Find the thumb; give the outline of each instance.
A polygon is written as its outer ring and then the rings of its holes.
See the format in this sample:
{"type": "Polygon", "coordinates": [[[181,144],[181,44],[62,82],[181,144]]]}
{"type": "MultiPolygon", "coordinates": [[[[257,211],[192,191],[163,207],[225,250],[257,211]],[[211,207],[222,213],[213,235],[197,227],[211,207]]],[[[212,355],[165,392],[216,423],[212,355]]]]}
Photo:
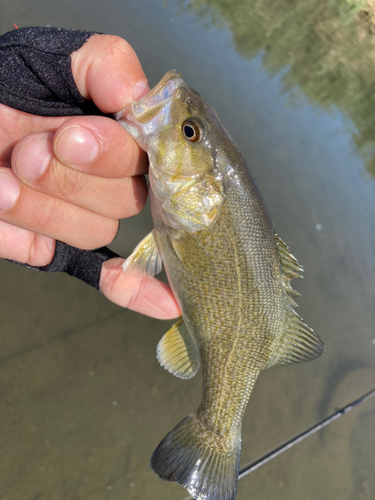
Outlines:
{"type": "Polygon", "coordinates": [[[110,35],[93,35],[81,48],[72,54],[72,72],[77,88],[83,97],[94,102],[97,107],[105,113],[114,113],[124,108],[130,102],[144,96],[149,90],[148,82],[137,57],[131,46],[121,37],[110,35]]]}

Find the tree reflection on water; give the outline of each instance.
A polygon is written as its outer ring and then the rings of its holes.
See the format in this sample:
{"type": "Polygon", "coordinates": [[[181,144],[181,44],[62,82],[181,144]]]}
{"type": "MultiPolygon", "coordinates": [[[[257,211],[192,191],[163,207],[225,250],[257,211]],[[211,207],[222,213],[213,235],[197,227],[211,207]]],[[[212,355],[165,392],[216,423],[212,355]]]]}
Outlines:
{"type": "Polygon", "coordinates": [[[375,77],[375,1],[356,0],[241,0],[181,0],[181,4],[187,9],[192,10],[202,18],[210,18],[211,23],[229,29],[233,35],[233,39],[237,52],[246,59],[251,59],[261,53],[264,66],[271,75],[283,68],[289,69],[281,79],[285,91],[302,92],[312,105],[318,105],[328,112],[336,109],[353,123],[355,129],[352,133],[353,145],[363,155],[368,172],[375,178],[375,93],[374,89],[375,77]]]}

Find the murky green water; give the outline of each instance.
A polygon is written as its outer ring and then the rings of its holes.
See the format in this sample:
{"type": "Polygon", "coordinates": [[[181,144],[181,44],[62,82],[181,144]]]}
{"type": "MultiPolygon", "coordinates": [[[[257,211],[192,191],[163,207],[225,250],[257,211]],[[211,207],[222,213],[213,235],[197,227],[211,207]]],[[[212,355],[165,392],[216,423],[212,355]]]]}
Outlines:
{"type": "MultiPolygon", "coordinates": [[[[17,26],[50,25],[93,30],[121,35],[134,46],[152,85],[170,68],[178,68],[189,83],[211,101],[250,163],[279,233],[306,268],[305,279],[293,284],[301,292],[300,313],[320,334],[328,347],[325,356],[312,364],[268,369],[258,380],[244,420],[242,463],[249,461],[375,386],[375,159],[375,37],[370,11],[350,10],[345,0],[322,1],[218,0],[161,3],[155,0],[88,0],[57,2],[32,0],[27,3],[17,0],[1,4],[0,32],[17,26]]],[[[199,376],[189,382],[176,379],[159,367],[155,355],[156,344],[170,324],[150,319],[113,305],[95,291],[70,277],[38,274],[1,261],[0,404],[0,500],[160,500],[183,500],[187,493],[180,487],[157,479],[147,465],[151,453],[164,434],[199,404],[201,382],[199,376]]],[[[373,399],[240,482],[237,500],[373,500],[375,496],[375,403],[373,399]]],[[[126,256],[152,226],[148,212],[124,222],[113,248],[126,256]]]]}

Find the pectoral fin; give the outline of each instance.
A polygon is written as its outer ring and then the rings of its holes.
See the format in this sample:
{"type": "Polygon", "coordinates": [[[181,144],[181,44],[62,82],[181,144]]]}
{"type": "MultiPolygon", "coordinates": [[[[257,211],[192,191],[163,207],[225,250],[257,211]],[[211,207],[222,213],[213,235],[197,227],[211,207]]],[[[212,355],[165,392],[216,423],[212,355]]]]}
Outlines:
{"type": "Polygon", "coordinates": [[[323,342],[317,333],[312,330],[294,310],[289,308],[287,314],[287,318],[285,328],[285,334],[281,336],[265,368],[277,365],[282,365],[305,362],[314,360],[324,353],[325,348],[323,342]]]}
{"type": "Polygon", "coordinates": [[[170,240],[172,244],[174,250],[176,254],[180,260],[184,265],[189,265],[192,261],[195,266],[198,261],[202,265],[207,265],[212,266],[213,264],[209,256],[205,252],[204,250],[193,237],[191,234],[183,231],[174,231],[169,234],[170,240]]]}
{"type": "Polygon", "coordinates": [[[122,267],[124,273],[130,273],[134,270],[142,271],[140,272],[147,276],[153,276],[161,271],[162,267],[162,260],[158,251],[154,237],[153,231],[151,231],[137,246],[129,257],[125,261],[122,267]]]}
{"type": "Polygon", "coordinates": [[[198,349],[193,338],[181,317],[172,327],[169,331],[164,334],[157,347],[157,357],[160,364],[166,369],[174,375],[180,378],[187,379],[192,378],[198,371],[200,364],[200,358],[198,349]]]}

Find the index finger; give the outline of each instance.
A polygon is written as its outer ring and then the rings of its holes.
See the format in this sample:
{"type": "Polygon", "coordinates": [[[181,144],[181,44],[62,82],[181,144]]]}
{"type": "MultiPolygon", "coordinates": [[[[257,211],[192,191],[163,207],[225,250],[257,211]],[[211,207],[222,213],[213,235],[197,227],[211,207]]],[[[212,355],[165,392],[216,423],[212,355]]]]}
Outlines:
{"type": "Polygon", "coordinates": [[[111,259],[103,263],[100,279],[100,289],[105,296],[113,302],[119,305],[152,317],[160,319],[170,319],[175,318],[181,315],[181,311],[170,287],[166,284],[153,277],[145,277],[134,275],[126,275],[122,270],[123,259],[118,258],[116,259],[111,259]]]}
{"type": "Polygon", "coordinates": [[[9,161],[14,147],[18,141],[27,135],[36,132],[41,132],[55,130],[69,118],[65,117],[49,117],[32,115],[9,107],[1,103],[0,104],[0,160],[9,161]]]}

